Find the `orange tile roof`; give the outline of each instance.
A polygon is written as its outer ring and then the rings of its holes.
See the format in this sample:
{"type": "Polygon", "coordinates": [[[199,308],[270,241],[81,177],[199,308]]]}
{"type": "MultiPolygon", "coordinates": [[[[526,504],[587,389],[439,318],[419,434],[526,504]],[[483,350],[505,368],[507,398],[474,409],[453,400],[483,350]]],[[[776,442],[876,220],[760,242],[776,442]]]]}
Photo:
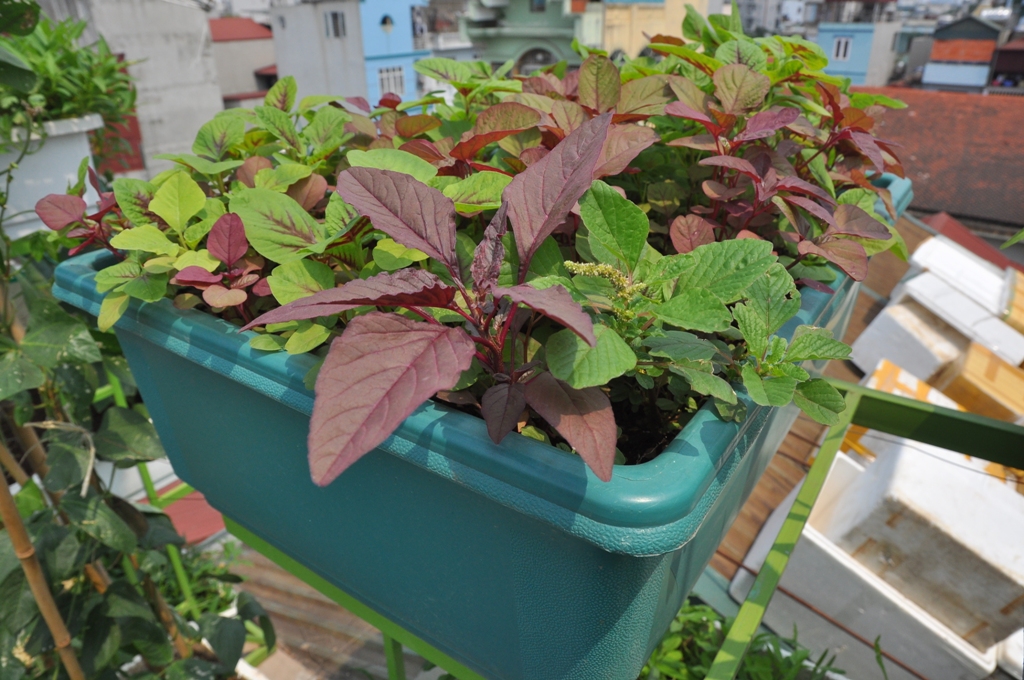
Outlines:
{"type": "Polygon", "coordinates": [[[929,61],[966,62],[989,63],[996,48],[996,40],[968,40],[964,39],[944,40],[935,39],[929,61]]]}
{"type": "Polygon", "coordinates": [[[221,42],[245,40],[255,40],[272,39],[273,35],[270,29],[247,18],[235,17],[209,19],[212,38],[213,42],[221,42]]]}
{"type": "Polygon", "coordinates": [[[944,211],[960,217],[1024,226],[1024,134],[1020,125],[1024,117],[1024,97],[1003,96],[931,91],[906,88],[854,88],[862,91],[879,92],[908,103],[908,109],[886,111],[874,133],[903,146],[897,149],[915,193],[913,207],[932,212],[944,211]]]}

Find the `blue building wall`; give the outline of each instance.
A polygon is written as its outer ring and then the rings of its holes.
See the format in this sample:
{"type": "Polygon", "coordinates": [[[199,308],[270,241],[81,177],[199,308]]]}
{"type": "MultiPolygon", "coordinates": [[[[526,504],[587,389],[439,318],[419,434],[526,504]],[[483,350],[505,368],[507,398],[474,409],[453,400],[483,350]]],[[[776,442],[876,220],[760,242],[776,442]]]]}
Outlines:
{"type": "Polygon", "coordinates": [[[383,94],[380,87],[380,74],[382,69],[401,68],[404,91],[398,93],[404,101],[416,100],[417,96],[417,76],[412,66],[414,62],[430,55],[429,50],[414,50],[412,7],[425,5],[426,1],[412,0],[361,0],[360,7],[361,26],[364,50],[368,98],[371,104],[375,105],[383,94]],[[391,19],[390,30],[386,30],[385,16],[391,19]]]}
{"type": "Polygon", "coordinates": [[[922,81],[925,86],[934,85],[969,88],[982,88],[988,84],[989,64],[965,64],[930,62],[925,65],[922,81]]]}
{"type": "Polygon", "coordinates": [[[863,84],[868,71],[874,37],[874,25],[869,23],[821,23],[818,27],[818,34],[815,41],[825,52],[830,61],[824,72],[831,75],[850,78],[853,85],[863,84]],[[850,38],[850,46],[844,61],[835,58],[836,38],[850,38]]]}

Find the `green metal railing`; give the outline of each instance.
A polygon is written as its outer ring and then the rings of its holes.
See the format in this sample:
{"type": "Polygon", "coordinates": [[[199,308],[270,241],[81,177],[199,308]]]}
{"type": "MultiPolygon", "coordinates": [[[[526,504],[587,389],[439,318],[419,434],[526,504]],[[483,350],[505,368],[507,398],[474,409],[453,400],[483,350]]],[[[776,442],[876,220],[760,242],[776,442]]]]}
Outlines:
{"type": "MultiPolygon", "coordinates": [[[[841,381],[830,381],[845,397],[847,405],[838,424],[830,428],[785,521],[707,676],[707,680],[733,680],[756,634],[793,551],[801,535],[850,425],[857,425],[1019,469],[1024,468],[1024,427],[889,394],[841,381]]],[[[225,516],[225,525],[231,534],[382,632],[389,680],[407,680],[404,664],[403,647],[411,650],[459,680],[486,680],[482,676],[403,629],[225,516]]]]}

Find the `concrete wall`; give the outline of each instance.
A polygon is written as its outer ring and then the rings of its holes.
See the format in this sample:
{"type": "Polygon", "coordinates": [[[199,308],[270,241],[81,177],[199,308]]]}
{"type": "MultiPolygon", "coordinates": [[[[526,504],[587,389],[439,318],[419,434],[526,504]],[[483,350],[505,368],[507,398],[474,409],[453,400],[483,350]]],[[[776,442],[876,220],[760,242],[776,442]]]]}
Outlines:
{"type": "Polygon", "coordinates": [[[367,57],[365,63],[367,94],[367,100],[374,105],[385,93],[380,88],[381,77],[379,72],[383,69],[401,68],[404,90],[396,93],[401,96],[404,101],[412,101],[418,98],[418,76],[413,67],[414,62],[431,54],[427,51],[410,54],[393,56],[367,57]]]}
{"type": "Polygon", "coordinates": [[[626,2],[605,3],[604,12],[604,49],[610,53],[621,50],[630,57],[635,57],[649,43],[643,34],[651,36],[662,34],[681,37],[681,27],[685,12],[685,0],[666,0],[662,2],[626,2]]]}
{"type": "Polygon", "coordinates": [[[578,64],[582,61],[571,48],[571,42],[575,34],[576,17],[563,13],[563,3],[570,0],[548,0],[544,12],[530,12],[530,0],[509,0],[508,6],[500,10],[504,16],[496,27],[477,27],[463,17],[461,24],[467,37],[472,40],[482,60],[500,64],[510,59],[517,62],[528,52],[535,49],[546,50],[552,54],[555,61],[566,60],[570,64],[578,64]]]}
{"type": "Polygon", "coordinates": [[[273,38],[261,40],[241,40],[218,42],[213,43],[213,53],[216,65],[221,94],[226,95],[252,92],[258,89],[256,78],[254,74],[255,70],[275,63],[275,54],[273,38]]]}
{"type": "Polygon", "coordinates": [[[206,13],[196,7],[150,0],[91,0],[89,8],[91,26],[106,38],[113,53],[123,53],[131,65],[128,71],[135,77],[137,90],[137,114],[142,135],[142,145],[147,174],[151,176],[170,167],[171,162],[153,159],[156,154],[190,152],[198,128],[223,108],[206,13]]]}
{"type": "Polygon", "coordinates": [[[897,35],[901,29],[901,24],[896,22],[874,24],[874,38],[869,59],[868,67],[863,85],[875,87],[887,85],[893,72],[898,54],[895,49],[897,35]]]}
{"type": "Polygon", "coordinates": [[[384,93],[380,89],[380,69],[402,68],[404,90],[398,93],[406,102],[418,98],[417,75],[412,66],[415,61],[430,55],[430,50],[415,50],[411,8],[427,4],[416,0],[371,0],[360,5],[360,11],[368,98],[371,103],[377,102],[384,93]],[[390,18],[390,29],[386,27],[385,17],[390,18]]]}
{"type": "Polygon", "coordinates": [[[326,94],[366,97],[368,93],[360,21],[360,3],[355,0],[332,0],[334,1],[274,8],[272,12],[275,51],[279,77],[291,75],[296,79],[300,98],[307,95],[326,94]],[[346,33],[344,37],[327,37],[325,15],[333,11],[343,12],[345,16],[346,33]]]}

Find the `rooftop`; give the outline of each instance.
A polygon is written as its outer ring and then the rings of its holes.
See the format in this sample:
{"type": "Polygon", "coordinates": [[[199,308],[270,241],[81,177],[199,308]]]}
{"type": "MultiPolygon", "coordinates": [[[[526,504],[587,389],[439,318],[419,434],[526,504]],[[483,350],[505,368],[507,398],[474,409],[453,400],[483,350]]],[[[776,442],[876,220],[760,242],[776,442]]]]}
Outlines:
{"type": "Polygon", "coordinates": [[[238,17],[210,18],[209,23],[213,42],[222,42],[248,40],[257,40],[272,39],[273,35],[270,29],[248,18],[238,17]]]}
{"type": "Polygon", "coordinates": [[[1024,225],[1024,211],[1020,211],[1020,198],[1024,193],[1024,156],[1021,145],[1020,121],[1024,118],[1024,97],[1000,96],[932,91],[904,88],[855,88],[862,91],[879,92],[908,103],[908,109],[887,111],[879,125],[878,135],[902,146],[897,149],[909,178],[913,181],[915,198],[912,207],[927,212],[945,211],[957,217],[1019,227],[1024,225]]]}

